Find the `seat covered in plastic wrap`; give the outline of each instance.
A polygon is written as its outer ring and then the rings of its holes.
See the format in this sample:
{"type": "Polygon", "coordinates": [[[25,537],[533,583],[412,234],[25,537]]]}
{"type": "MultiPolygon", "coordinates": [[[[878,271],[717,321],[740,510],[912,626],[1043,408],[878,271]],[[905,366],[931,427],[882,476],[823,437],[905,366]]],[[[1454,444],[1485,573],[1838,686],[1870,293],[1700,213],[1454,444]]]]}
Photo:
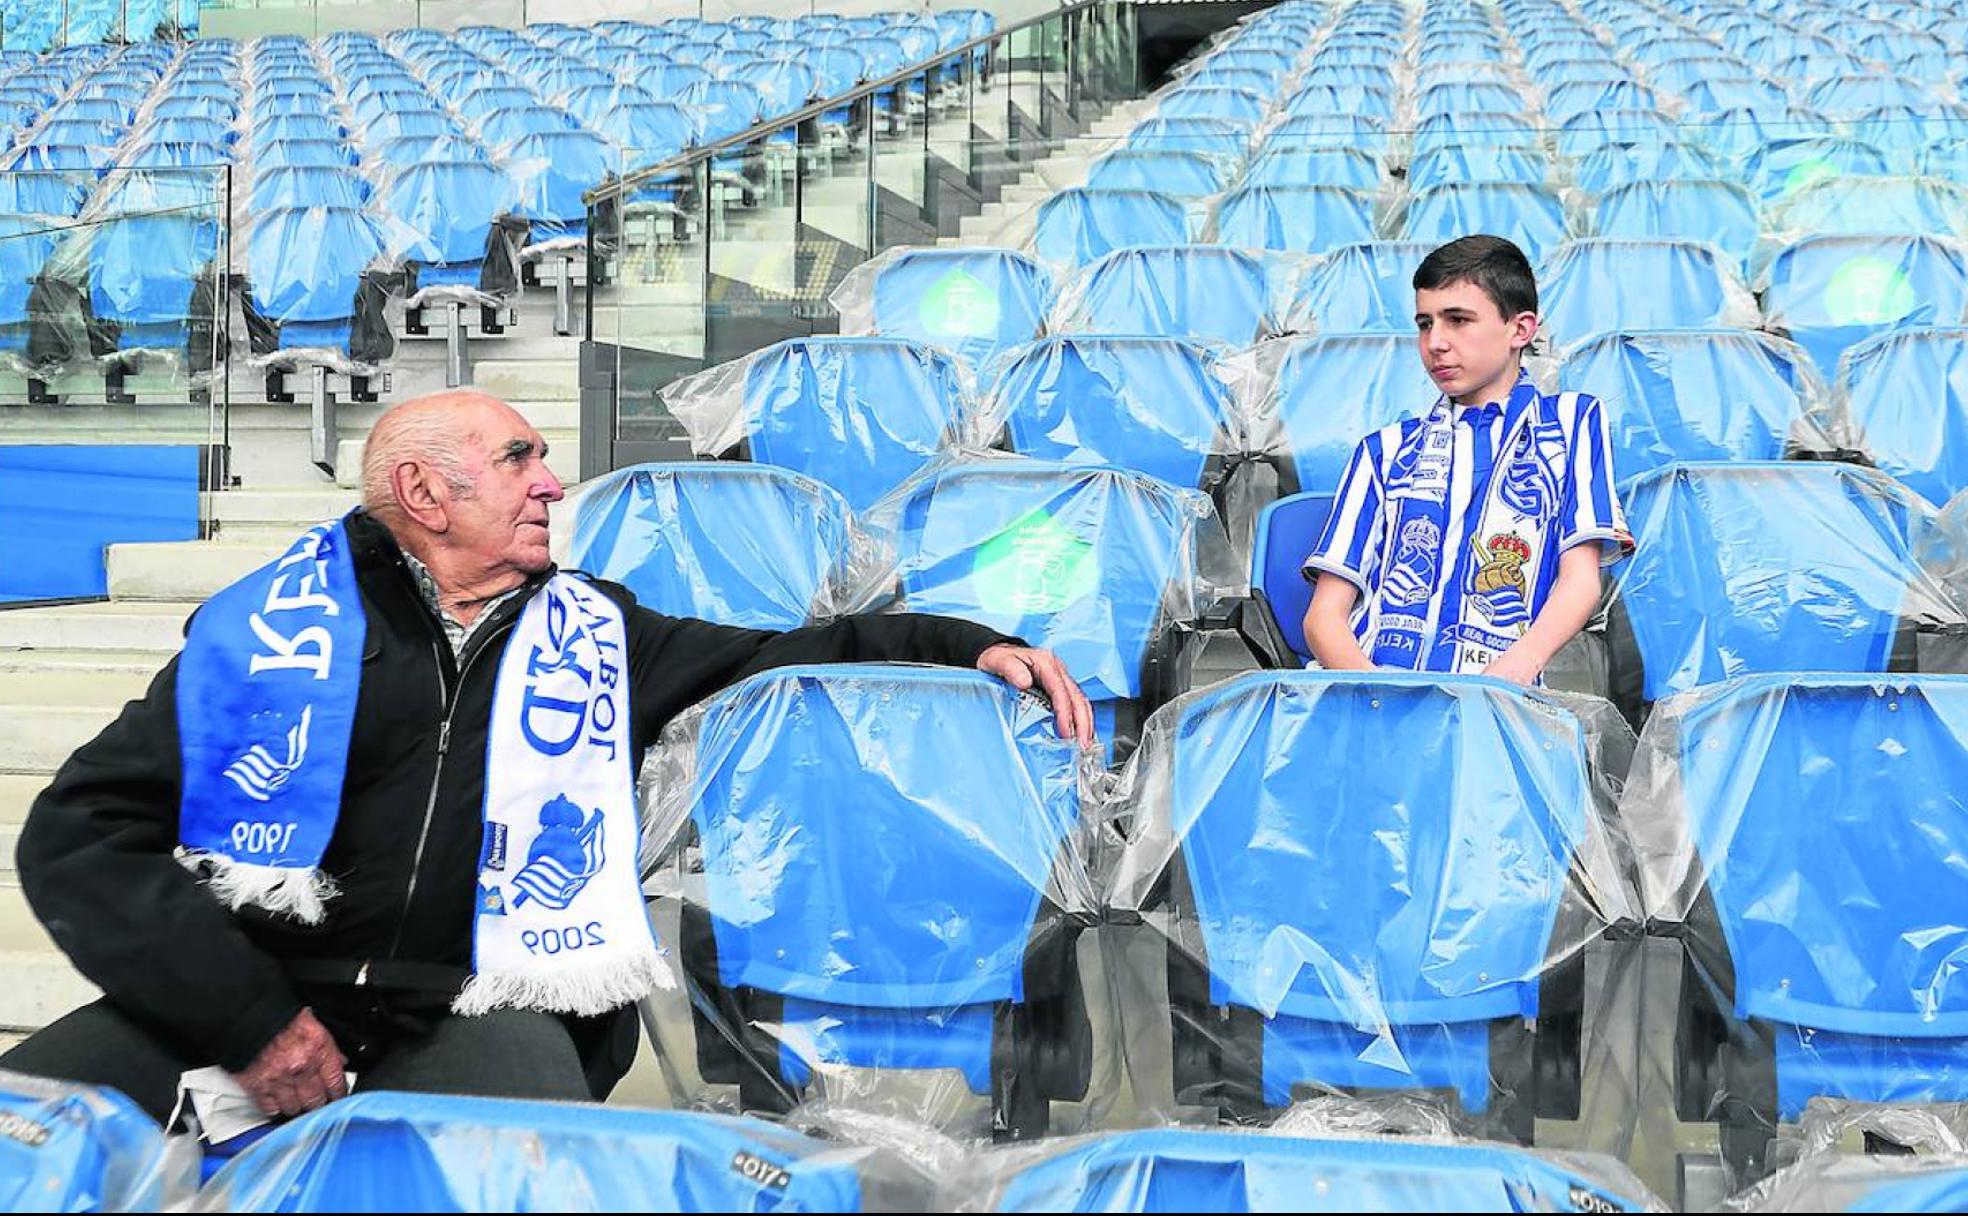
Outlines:
{"type": "MultiPolygon", "coordinates": [[[[80,235],[81,256],[86,258],[90,315],[96,327],[98,353],[139,349],[187,350],[194,327],[213,322],[217,293],[215,263],[220,247],[219,221],[212,215],[190,211],[126,215],[86,229],[80,235]]],[[[57,257],[66,265],[77,245],[65,244],[57,257]]]]}
{"type": "Polygon", "coordinates": [[[355,331],[358,320],[373,313],[381,301],[364,300],[371,290],[365,274],[386,251],[382,236],[371,216],[350,207],[282,208],[256,215],[247,243],[248,323],[256,353],[269,354],[276,350],[325,349],[360,359],[355,331]]]}
{"type": "Polygon", "coordinates": [[[579,241],[587,231],[588,207],[584,195],[623,169],[619,152],[602,136],[581,129],[539,132],[523,137],[505,149],[506,169],[520,185],[520,214],[533,223],[528,247],[579,241]]]}
{"type": "Polygon", "coordinates": [[[1210,233],[1216,243],[1237,248],[1307,254],[1325,254],[1338,247],[1375,240],[1376,233],[1374,196],[1359,190],[1327,186],[1245,186],[1224,196],[1218,203],[1210,222],[1210,233]]]}
{"type": "Polygon", "coordinates": [[[751,1211],[861,1211],[867,1199],[854,1154],[759,1120],[702,1113],[445,1095],[378,1092],[356,1094],[279,1127],[213,1176],[200,1199],[224,1210],[278,1212],[550,1212],[600,1210],[660,1212],[751,1211]]]}
{"type": "Polygon", "coordinates": [[[703,461],[629,466],[606,475],[582,488],[565,565],[629,587],[641,605],[663,614],[751,628],[788,629],[805,624],[827,608],[830,584],[850,547],[849,507],[837,493],[806,476],[768,465],[703,461]]]}
{"type": "Polygon", "coordinates": [[[1506,183],[1451,184],[1417,192],[1408,199],[1401,239],[1436,246],[1470,233],[1488,233],[1512,239],[1535,265],[1542,263],[1568,237],[1566,213],[1556,193],[1548,188],[1506,183]]]}
{"type": "Polygon", "coordinates": [[[1153,191],[1180,197],[1195,197],[1216,194],[1226,187],[1233,164],[1222,159],[1191,151],[1130,148],[1124,146],[1096,160],[1087,173],[1086,187],[1095,190],[1130,190],[1153,191]]]}
{"type": "Polygon", "coordinates": [[[1049,327],[1055,332],[1163,335],[1244,347],[1274,330],[1272,267],[1262,254],[1239,249],[1194,245],[1169,245],[1116,250],[1089,267],[1060,293],[1049,327]]]}
{"type": "Polygon", "coordinates": [[[1852,348],[1843,360],[1837,391],[1852,429],[1854,443],[1872,462],[1939,507],[1968,486],[1968,327],[1915,328],[1889,333],[1852,348]]]}
{"type": "Polygon", "coordinates": [[[406,261],[413,276],[408,291],[411,298],[432,287],[456,287],[503,296],[519,290],[511,240],[502,221],[509,218],[519,203],[519,187],[505,171],[490,162],[473,160],[429,161],[414,162],[391,177],[382,192],[381,205],[416,238],[396,253],[406,261]]]}
{"type": "Polygon", "coordinates": [[[1494,1136],[1530,1143],[1534,1117],[1578,1118],[1586,946],[1630,905],[1611,857],[1589,726],[1555,699],[1496,680],[1423,673],[1248,672],[1182,699],[1153,719],[1133,766],[1131,838],[1115,870],[1109,906],[1148,915],[1163,940],[1170,1010],[1145,1010],[1147,1034],[1172,1034],[1174,1102],[1207,1105],[1242,1118],[1291,1104],[1299,1093],[1436,1091],[1494,1136]],[[1358,755],[1391,739],[1411,740],[1399,763],[1360,765],[1358,755]]]}
{"type": "Polygon", "coordinates": [[[1043,339],[1019,350],[997,379],[986,413],[1004,427],[1011,450],[1037,459],[1118,465],[1179,486],[1203,486],[1222,477],[1224,458],[1239,447],[1233,399],[1210,351],[1185,339],[1169,337],[1062,335],[1043,339]]]}
{"type": "Polygon", "coordinates": [[[1349,332],[1389,332],[1411,335],[1414,329],[1412,275],[1434,246],[1422,241],[1368,242],[1337,249],[1311,269],[1296,287],[1283,321],[1288,331],[1349,332]]]}
{"type": "Polygon", "coordinates": [[[1031,246],[1037,257],[1048,264],[1070,268],[1087,265],[1118,249],[1186,243],[1191,238],[1189,214],[1179,199],[1154,191],[1075,188],[1056,192],[1038,207],[1031,246]]]}
{"type": "Polygon", "coordinates": [[[1712,246],[1685,241],[1595,238],[1571,242],[1558,248],[1539,271],[1539,299],[1542,324],[1552,343],[1562,348],[1619,327],[1643,329],[1749,327],[1761,320],[1755,300],[1741,280],[1734,263],[1712,246]]]}
{"type": "Polygon", "coordinates": [[[1542,187],[1551,177],[1550,166],[1537,151],[1510,144],[1490,145],[1475,143],[1444,145],[1417,156],[1409,166],[1406,180],[1410,189],[1417,191],[1451,183],[1511,183],[1542,187]]]}
{"type": "Polygon", "coordinates": [[[1810,354],[1825,380],[1835,380],[1844,352],[1866,339],[1891,330],[1958,325],[1968,313],[1968,250],[1953,240],[1929,236],[1811,236],[1784,247],[1773,255],[1757,283],[1767,327],[1787,335],[1810,354]]]}
{"type": "Polygon", "coordinates": [[[1003,1212],[1171,1213],[1544,1211],[1582,1208],[1607,1212],[1652,1211],[1641,1187],[1613,1188],[1567,1163],[1497,1144],[1408,1141],[1390,1138],[1313,1139],[1283,1134],[1201,1130],[1170,1127],[1060,1141],[1051,1153],[1023,1155],[992,1187],[989,1210],[1003,1212]]]}
{"type": "Polygon", "coordinates": [[[1003,352],[1038,337],[1052,303],[1052,276],[1030,256],[1013,250],[980,247],[899,249],[869,267],[851,272],[831,300],[842,316],[842,333],[883,335],[948,349],[981,375],[1003,352]]]}
{"type": "Polygon", "coordinates": [[[1861,466],[1824,462],[1668,464],[1629,483],[1624,498],[1638,550],[1616,572],[1614,615],[1628,621],[1634,653],[1625,657],[1616,643],[1614,663],[1638,662],[1640,699],[1644,702],[1737,676],[1772,671],[1882,672],[1915,670],[1921,660],[1920,634],[1956,635],[1965,619],[1951,592],[1923,565],[1938,526],[1931,507],[1887,475],[1861,466]]]}
{"type": "Polygon", "coordinates": [[[1596,210],[1595,233],[1604,238],[1695,241],[1713,244],[1733,259],[1738,269],[1748,266],[1761,227],[1756,201],[1741,185],[1723,180],[1667,179],[1638,181],[1609,190],[1601,196],[1596,210]]]}
{"type": "Polygon", "coordinates": [[[12,1212],[153,1211],[180,1197],[170,1192],[180,1181],[169,1168],[164,1135],[152,1118],[118,1091],[0,1071],[0,1117],[8,1131],[0,1140],[0,1210],[12,1212]]]}
{"type": "Polygon", "coordinates": [[[1052,1100],[1078,1101],[1087,1093],[1090,1038],[1073,945],[1094,901],[1077,843],[1084,828],[1075,744],[1059,737],[1044,705],[983,674],[917,665],[788,667],[756,675],[711,698],[651,758],[674,772],[678,810],[666,799],[658,839],[694,842],[702,863],[702,897],[685,896],[683,936],[700,1068],[707,1081],[737,1082],[745,1110],[782,1110],[830,1068],[955,1070],[969,1094],[991,1098],[993,1130],[1007,1139],[1045,1134],[1052,1100]]]}
{"type": "Polygon", "coordinates": [[[1766,204],[1781,201],[1819,181],[1847,176],[1877,177],[1890,174],[1891,168],[1883,153],[1870,145],[1849,138],[1825,134],[1782,137],[1767,143],[1749,155],[1744,168],[1745,183],[1757,190],[1766,204]]]}
{"type": "Polygon", "coordinates": [[[1365,191],[1377,190],[1383,179],[1383,168],[1375,158],[1351,148],[1300,148],[1287,145],[1267,145],[1253,157],[1238,184],[1245,188],[1260,187],[1323,186],[1365,191]]]}
{"type": "Polygon", "coordinates": [[[1902,176],[1828,176],[1805,185],[1772,206],[1766,223],[1773,232],[1812,235],[1863,235],[1896,234],[1968,237],[1968,187],[1937,179],[1902,176]]]}
{"type": "Polygon", "coordinates": [[[1334,332],[1288,337],[1267,352],[1275,361],[1262,397],[1250,410],[1254,441],[1280,458],[1285,489],[1336,492],[1356,444],[1373,431],[1405,418],[1425,416],[1441,396],[1415,352],[1413,337],[1401,334],[1334,332]]]}

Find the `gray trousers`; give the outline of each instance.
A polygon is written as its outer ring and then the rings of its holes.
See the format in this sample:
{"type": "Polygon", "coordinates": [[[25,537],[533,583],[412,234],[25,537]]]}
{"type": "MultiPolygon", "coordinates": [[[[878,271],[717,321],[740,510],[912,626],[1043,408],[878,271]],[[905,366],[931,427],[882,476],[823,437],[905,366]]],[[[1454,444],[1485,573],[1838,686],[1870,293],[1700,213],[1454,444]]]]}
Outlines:
{"type": "MultiPolygon", "coordinates": [[[[569,1028],[557,1016],[529,1011],[501,1010],[481,1017],[443,1017],[428,1036],[404,1037],[357,1077],[355,1088],[587,1102],[606,1095],[594,1093],[569,1028]]],[[[162,1123],[172,1115],[181,1073],[211,1064],[177,1053],[105,1000],[98,1000],[43,1028],[0,1058],[0,1068],[41,1077],[114,1087],[162,1123]]]]}

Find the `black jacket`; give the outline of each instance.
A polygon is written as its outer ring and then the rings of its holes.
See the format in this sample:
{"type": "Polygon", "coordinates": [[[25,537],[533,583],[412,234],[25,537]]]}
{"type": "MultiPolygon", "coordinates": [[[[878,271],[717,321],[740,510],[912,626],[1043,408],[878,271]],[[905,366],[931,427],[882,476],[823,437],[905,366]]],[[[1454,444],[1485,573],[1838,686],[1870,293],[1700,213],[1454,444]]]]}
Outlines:
{"type": "MultiPolygon", "coordinates": [[[[386,527],[358,510],[349,518],[352,556],[367,616],[362,678],[339,819],[322,864],[342,887],[323,924],[309,928],[250,909],[230,914],[175,860],[180,783],[174,658],[112,724],[68,760],[31,809],[16,854],[29,904],[63,951],[118,1007],[188,1055],[239,1071],[308,1003],[342,1039],[355,1031],[331,1016],[336,990],[321,990],[322,972],[368,960],[395,960],[461,970],[470,964],[481,827],[487,725],[499,659],[528,595],[513,596],[473,635],[457,663],[386,527]]],[[[1003,635],[968,622],[922,615],[861,615],[784,633],[727,627],[651,613],[617,584],[597,584],[625,609],[632,686],[631,727],[638,756],[678,712],[754,671],[795,663],[909,660],[968,666],[1003,635]]]]}

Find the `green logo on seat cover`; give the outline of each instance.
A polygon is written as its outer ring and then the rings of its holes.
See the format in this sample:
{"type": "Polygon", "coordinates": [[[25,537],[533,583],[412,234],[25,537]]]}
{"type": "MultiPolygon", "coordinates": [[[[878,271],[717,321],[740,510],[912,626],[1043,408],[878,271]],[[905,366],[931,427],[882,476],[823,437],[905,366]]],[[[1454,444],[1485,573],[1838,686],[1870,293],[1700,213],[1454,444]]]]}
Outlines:
{"type": "Polygon", "coordinates": [[[1058,612],[1092,592],[1099,577],[1092,546],[1040,509],[1023,516],[981,546],[972,568],[980,604],[991,612],[1013,615],[1058,612]]]}
{"type": "Polygon", "coordinates": [[[1828,158],[1818,157],[1803,161],[1792,167],[1785,178],[1783,193],[1788,196],[1816,182],[1841,176],[1842,170],[1828,158]]]}
{"type": "Polygon", "coordinates": [[[1826,314],[1838,325],[1880,325],[1898,322],[1915,310],[1917,300],[1913,287],[1895,263],[1878,257],[1862,256],[1850,259],[1833,273],[1823,293],[1826,314]]]}
{"type": "Polygon", "coordinates": [[[953,269],[936,281],[923,296],[919,311],[919,318],[926,332],[940,336],[988,336],[996,333],[999,324],[1000,308],[998,297],[986,284],[962,269],[953,269]]]}

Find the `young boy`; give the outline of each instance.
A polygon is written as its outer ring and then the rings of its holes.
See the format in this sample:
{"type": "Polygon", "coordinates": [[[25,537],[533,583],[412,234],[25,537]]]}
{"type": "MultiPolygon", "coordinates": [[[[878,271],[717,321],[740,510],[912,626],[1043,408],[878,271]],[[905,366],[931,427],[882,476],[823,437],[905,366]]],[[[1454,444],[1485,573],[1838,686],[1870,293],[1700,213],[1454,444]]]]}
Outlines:
{"type": "Polygon", "coordinates": [[[1583,627],[1599,605],[1601,568],[1633,548],[1617,498],[1602,408],[1593,397],[1574,392],[1542,396],[1521,366],[1537,328],[1537,287],[1522,250],[1503,238],[1481,235],[1460,238],[1429,253],[1414,275],[1419,355],[1442,395],[1430,411],[1372,432],[1356,447],[1322,537],[1305,563],[1306,578],[1317,580],[1304,628],[1313,654],[1325,669],[1384,668],[1485,674],[1532,686],[1556,652],[1583,627]]]}

